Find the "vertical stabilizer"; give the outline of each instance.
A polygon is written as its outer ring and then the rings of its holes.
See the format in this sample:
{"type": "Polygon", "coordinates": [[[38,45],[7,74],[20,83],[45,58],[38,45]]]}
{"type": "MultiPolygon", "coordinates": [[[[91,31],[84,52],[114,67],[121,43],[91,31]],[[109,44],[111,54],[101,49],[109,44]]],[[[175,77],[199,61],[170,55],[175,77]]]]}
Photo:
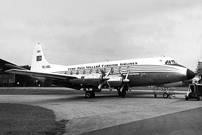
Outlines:
{"type": "Polygon", "coordinates": [[[50,69],[50,65],[46,60],[43,53],[41,45],[38,43],[37,45],[36,43],[34,50],[32,60],[31,67],[31,71],[33,71],[44,72],[48,70],[46,69],[50,69]]]}

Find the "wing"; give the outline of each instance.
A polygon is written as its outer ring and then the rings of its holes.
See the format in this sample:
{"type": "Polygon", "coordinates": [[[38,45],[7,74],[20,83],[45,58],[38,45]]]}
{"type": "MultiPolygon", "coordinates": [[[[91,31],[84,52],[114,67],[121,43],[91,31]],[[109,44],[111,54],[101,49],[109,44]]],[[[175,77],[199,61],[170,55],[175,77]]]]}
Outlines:
{"type": "Polygon", "coordinates": [[[62,74],[54,73],[48,73],[36,72],[28,70],[12,69],[8,70],[7,70],[4,72],[10,73],[22,75],[25,75],[37,78],[56,79],[67,80],[71,79],[75,79],[78,77],[71,75],[62,74]]]}

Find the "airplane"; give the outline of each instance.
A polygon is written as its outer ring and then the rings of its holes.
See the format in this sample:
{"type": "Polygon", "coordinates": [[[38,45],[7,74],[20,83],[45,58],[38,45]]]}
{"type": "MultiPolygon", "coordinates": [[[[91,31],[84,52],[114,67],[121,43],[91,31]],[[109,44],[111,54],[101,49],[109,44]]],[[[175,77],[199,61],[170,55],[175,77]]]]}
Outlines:
{"type": "MultiPolygon", "coordinates": [[[[168,97],[173,95],[171,94],[178,94],[177,92],[173,92],[171,91],[170,93],[170,91],[173,87],[177,87],[191,84],[201,84],[202,80],[202,60],[199,60],[197,66],[195,73],[195,77],[190,80],[175,82],[174,83],[162,84],[155,86],[153,86],[154,90],[153,88],[154,93],[154,97],[157,97],[158,92],[159,93],[163,93],[163,97],[165,98],[169,98],[168,97]]],[[[178,93],[180,94],[184,93],[182,92],[178,93]]]]}
{"type": "Polygon", "coordinates": [[[138,59],[133,59],[113,61],[106,62],[92,63],[76,65],[67,66],[52,64],[48,63],[45,58],[43,52],[41,45],[37,43],[34,49],[31,66],[31,70],[11,69],[4,72],[25,75],[26,75],[43,80],[52,80],[64,82],[66,85],[66,87],[72,88],[78,90],[83,89],[85,93],[85,98],[91,98],[95,97],[95,92],[101,92],[103,88],[107,87],[111,89],[113,88],[117,90],[119,96],[124,98],[126,94],[130,87],[141,86],[149,86],[177,82],[192,79],[195,75],[195,73],[189,69],[177,63],[173,58],[167,57],[148,58],[138,59]]]}

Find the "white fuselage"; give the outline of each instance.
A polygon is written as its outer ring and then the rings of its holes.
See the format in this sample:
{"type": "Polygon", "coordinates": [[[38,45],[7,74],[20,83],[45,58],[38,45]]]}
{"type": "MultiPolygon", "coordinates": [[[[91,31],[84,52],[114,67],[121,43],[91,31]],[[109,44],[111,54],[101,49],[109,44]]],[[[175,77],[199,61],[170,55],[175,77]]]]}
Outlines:
{"type": "Polygon", "coordinates": [[[183,80],[184,80],[188,79],[186,78],[187,68],[184,67],[177,64],[176,63],[173,58],[165,57],[158,57],[160,58],[156,58],[134,59],[117,61],[105,62],[96,63],[84,64],[68,66],[54,65],[55,64],[42,65],[42,69],[41,72],[54,73],[64,74],[71,75],[75,75],[79,78],[83,76],[87,76],[91,74],[100,74],[100,69],[101,69],[106,72],[106,73],[110,71],[110,76],[108,76],[112,79],[114,75],[126,75],[129,71],[129,75],[128,78],[130,81],[130,86],[154,85],[157,84],[170,83],[183,80]]]}

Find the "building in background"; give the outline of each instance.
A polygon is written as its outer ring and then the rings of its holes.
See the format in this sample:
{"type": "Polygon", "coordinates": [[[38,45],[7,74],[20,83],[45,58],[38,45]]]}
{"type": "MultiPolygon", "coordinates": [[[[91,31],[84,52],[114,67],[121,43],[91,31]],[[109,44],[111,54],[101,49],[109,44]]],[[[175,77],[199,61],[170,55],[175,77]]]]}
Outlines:
{"type": "Polygon", "coordinates": [[[16,87],[31,86],[35,86],[42,85],[38,83],[43,83],[41,82],[40,82],[35,79],[28,76],[17,75],[13,74],[6,73],[3,71],[10,69],[19,69],[30,70],[31,67],[27,65],[23,66],[18,66],[14,64],[4,60],[0,59],[0,87],[7,87],[11,86],[16,87]]]}

